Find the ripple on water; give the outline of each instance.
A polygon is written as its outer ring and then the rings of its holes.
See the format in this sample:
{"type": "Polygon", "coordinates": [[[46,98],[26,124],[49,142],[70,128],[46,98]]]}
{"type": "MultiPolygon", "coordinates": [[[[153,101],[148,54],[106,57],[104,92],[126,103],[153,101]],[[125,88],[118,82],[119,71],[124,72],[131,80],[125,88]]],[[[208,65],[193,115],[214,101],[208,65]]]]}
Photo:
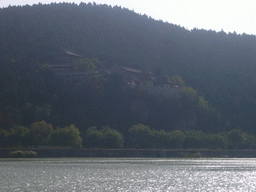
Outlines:
{"type": "Polygon", "coordinates": [[[24,191],[118,191],[256,191],[256,159],[165,159],[111,158],[66,158],[61,159],[36,159],[23,161],[11,160],[0,160],[0,191],[13,191],[17,190],[24,191]]]}

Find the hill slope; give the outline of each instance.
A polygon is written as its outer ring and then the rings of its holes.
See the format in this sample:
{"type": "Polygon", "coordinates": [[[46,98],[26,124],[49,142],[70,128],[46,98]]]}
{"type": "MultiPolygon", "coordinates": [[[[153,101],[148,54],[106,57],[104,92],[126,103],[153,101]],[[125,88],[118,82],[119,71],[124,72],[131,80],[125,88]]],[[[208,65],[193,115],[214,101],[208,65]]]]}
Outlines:
{"type": "MultiPolygon", "coordinates": [[[[96,5],[82,3],[79,5],[64,3],[60,4],[40,5],[4,8],[0,10],[0,48],[1,64],[4,72],[1,83],[8,87],[7,81],[14,72],[13,68],[18,69],[14,75],[18,78],[20,70],[30,69],[37,63],[43,63],[51,59],[52,53],[56,52],[63,47],[89,58],[96,58],[108,65],[116,65],[132,67],[138,69],[147,69],[153,71],[160,69],[168,74],[181,76],[189,86],[193,87],[216,107],[229,123],[231,127],[239,126],[246,131],[255,133],[256,115],[255,111],[256,103],[255,81],[256,37],[248,35],[227,34],[223,32],[208,31],[195,29],[190,31],[175,25],[154,20],[144,15],[140,15],[126,9],[104,5],[96,5]],[[14,60],[17,64],[9,64],[14,60]]],[[[48,84],[40,79],[40,75],[30,72],[34,75],[27,75],[32,79],[28,81],[39,82],[43,89],[48,84]]],[[[20,80],[16,79],[17,87],[23,86],[17,84],[20,80]]],[[[7,101],[2,99],[2,104],[7,101]]]]}

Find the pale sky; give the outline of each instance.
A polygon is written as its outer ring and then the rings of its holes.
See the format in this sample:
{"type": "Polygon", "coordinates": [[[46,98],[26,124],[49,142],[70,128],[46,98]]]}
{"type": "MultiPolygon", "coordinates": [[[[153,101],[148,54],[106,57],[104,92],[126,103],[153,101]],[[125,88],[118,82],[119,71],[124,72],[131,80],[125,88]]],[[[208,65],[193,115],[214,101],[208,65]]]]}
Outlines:
{"type": "MultiPolygon", "coordinates": [[[[194,28],[219,31],[222,29],[226,32],[232,32],[236,31],[238,35],[243,33],[256,35],[256,0],[218,0],[94,0],[95,4],[101,4],[116,5],[133,10],[137,13],[145,14],[157,20],[162,20],[170,23],[179,25],[188,29],[192,29],[194,28]]],[[[44,4],[48,4],[55,1],[56,3],[63,2],[63,0],[0,0],[0,7],[7,7],[10,5],[31,5],[40,3],[44,4]]],[[[82,0],[65,0],[65,2],[72,2],[79,4],[82,0]]],[[[87,0],[82,1],[86,3],[93,1],[87,0]]]]}

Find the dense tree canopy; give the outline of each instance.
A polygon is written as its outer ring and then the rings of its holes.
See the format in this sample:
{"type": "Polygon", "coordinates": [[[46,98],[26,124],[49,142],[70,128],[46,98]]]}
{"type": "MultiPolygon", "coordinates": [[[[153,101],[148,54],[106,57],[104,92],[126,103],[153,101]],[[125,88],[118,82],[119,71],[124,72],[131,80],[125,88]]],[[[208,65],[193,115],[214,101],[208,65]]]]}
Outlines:
{"type": "MultiPolygon", "coordinates": [[[[50,134],[62,135],[69,130],[68,126],[72,124],[76,125],[84,142],[95,139],[104,140],[104,134],[114,138],[119,137],[118,143],[111,143],[105,139],[109,146],[121,147],[123,143],[119,133],[123,134],[124,143],[132,141],[134,146],[146,147],[148,140],[147,135],[157,135],[154,139],[161,138],[162,144],[155,144],[155,147],[165,146],[164,141],[172,138],[172,145],[179,148],[181,144],[176,141],[184,139],[180,132],[170,133],[178,129],[185,135],[184,146],[189,146],[192,141],[201,142],[200,137],[201,131],[207,135],[208,142],[212,141],[211,147],[216,148],[215,141],[222,143],[222,137],[214,134],[221,132],[229,132],[230,143],[233,134],[232,130],[239,126],[244,134],[243,140],[236,145],[252,146],[250,141],[255,140],[250,134],[256,134],[256,98],[255,83],[256,37],[251,35],[210,31],[194,29],[189,31],[179,26],[152,19],[121,7],[81,3],[79,5],[66,3],[53,3],[48,5],[18,6],[12,6],[0,9],[0,132],[1,138],[13,138],[17,135],[24,135],[17,140],[16,145],[27,145],[24,138],[32,136],[35,145],[49,142],[48,135],[39,132],[37,127],[47,122],[54,127],[67,127],[59,130],[48,130],[50,134]],[[133,68],[137,70],[153,72],[155,76],[168,76],[170,85],[175,85],[179,87],[181,93],[168,98],[157,98],[145,92],[126,86],[124,78],[116,74],[109,75],[107,69],[121,66],[133,68]],[[89,74],[84,78],[62,78],[56,75],[49,67],[49,63],[62,48],[78,53],[82,56],[75,64],[74,69],[89,74]],[[132,129],[134,125],[142,127],[141,132],[145,131],[143,144],[138,143],[132,129]],[[113,129],[107,129],[106,133],[89,127],[101,127],[108,125],[113,129]],[[141,125],[147,125],[152,128],[151,132],[146,128],[141,125]],[[186,131],[197,130],[191,133],[186,131]]],[[[3,146],[10,145],[7,140],[3,140],[3,146]]]]}
{"type": "Polygon", "coordinates": [[[55,130],[53,132],[51,136],[50,145],[55,146],[66,146],[81,147],[82,145],[82,138],[80,137],[80,133],[78,129],[78,128],[75,127],[75,125],[71,125],[64,128],[58,128],[55,130]]]}

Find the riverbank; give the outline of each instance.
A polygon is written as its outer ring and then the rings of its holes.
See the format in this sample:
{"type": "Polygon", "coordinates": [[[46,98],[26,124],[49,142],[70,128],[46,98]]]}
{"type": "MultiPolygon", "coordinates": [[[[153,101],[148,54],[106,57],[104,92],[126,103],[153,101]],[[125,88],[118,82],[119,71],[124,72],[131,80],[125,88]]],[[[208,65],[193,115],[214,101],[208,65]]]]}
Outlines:
{"type": "Polygon", "coordinates": [[[32,151],[36,152],[36,157],[40,158],[57,157],[214,157],[247,158],[256,158],[256,150],[219,150],[197,149],[90,149],[80,148],[82,149],[74,148],[15,148],[17,149],[11,148],[13,149],[0,149],[0,158],[6,158],[10,157],[10,153],[17,150],[26,151],[32,151]]]}

